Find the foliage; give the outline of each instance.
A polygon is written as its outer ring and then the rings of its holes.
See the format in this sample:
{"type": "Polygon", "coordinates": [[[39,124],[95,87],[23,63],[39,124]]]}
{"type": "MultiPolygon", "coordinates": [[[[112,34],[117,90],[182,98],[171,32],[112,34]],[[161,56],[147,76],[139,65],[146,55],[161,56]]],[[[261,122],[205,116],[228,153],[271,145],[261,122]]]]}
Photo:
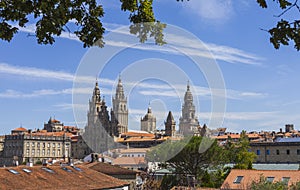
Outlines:
{"type": "Polygon", "coordinates": [[[229,174],[231,169],[230,167],[222,167],[224,168],[219,168],[218,170],[207,172],[209,171],[205,171],[204,175],[201,178],[201,187],[220,188],[226,178],[229,174]]]}
{"type": "Polygon", "coordinates": [[[37,160],[35,164],[38,165],[42,165],[42,161],[38,160],[37,160]]]}
{"type": "Polygon", "coordinates": [[[188,144],[175,156],[168,160],[168,165],[176,169],[176,172],[181,174],[199,176],[204,173],[205,170],[218,166],[223,163],[224,163],[224,158],[222,155],[222,151],[223,151],[222,147],[218,146],[217,141],[213,140],[203,137],[192,137],[188,144]],[[213,142],[208,149],[203,152],[200,152],[199,149],[201,147],[202,143],[205,144],[209,144],[210,142],[208,141],[213,141],[213,142]]]}
{"type": "Polygon", "coordinates": [[[235,164],[234,167],[236,169],[252,169],[252,164],[256,158],[256,157],[255,153],[248,151],[250,149],[249,140],[246,134],[246,131],[242,131],[241,136],[238,142],[233,144],[232,139],[230,139],[229,137],[228,142],[225,147],[228,151],[228,158],[231,160],[229,161],[235,164]]]}
{"type": "MultiPolygon", "coordinates": [[[[100,19],[104,16],[104,11],[102,6],[95,0],[12,0],[4,0],[0,2],[0,39],[7,41],[12,40],[13,36],[19,31],[18,27],[25,27],[29,22],[33,20],[36,26],[35,35],[39,44],[53,44],[55,41],[54,36],[60,36],[64,30],[65,31],[72,32],[83,42],[83,47],[89,47],[93,45],[97,45],[101,47],[104,45],[103,36],[105,30],[100,19]],[[69,27],[70,22],[76,26],[69,27]],[[72,31],[71,28],[76,28],[72,31]]],[[[121,10],[130,12],[130,22],[138,25],[132,25],[130,28],[131,33],[135,34],[139,37],[141,42],[147,41],[148,35],[154,38],[156,43],[161,45],[164,44],[162,30],[166,26],[155,19],[152,7],[152,0],[121,0],[121,10]],[[136,24],[138,23],[146,23],[144,24],[136,24]]]]}
{"type": "MultiPolygon", "coordinates": [[[[105,31],[102,24],[101,19],[104,15],[104,11],[102,5],[96,0],[17,0],[4,0],[0,2],[0,39],[7,41],[11,41],[14,36],[18,31],[18,27],[26,27],[30,20],[34,22],[36,27],[35,31],[35,35],[39,44],[53,44],[55,41],[54,36],[60,36],[63,31],[73,32],[83,43],[83,47],[89,47],[95,45],[103,47],[104,43],[103,39],[103,35],[105,31]],[[69,27],[70,22],[73,27],[69,27]]],[[[163,30],[167,26],[156,19],[153,10],[153,0],[120,0],[121,4],[121,10],[129,13],[129,20],[132,24],[130,27],[130,32],[139,38],[140,42],[144,42],[150,38],[154,38],[156,44],[161,45],[165,44],[163,30]]],[[[282,45],[289,45],[290,41],[294,41],[294,46],[299,52],[300,48],[300,19],[291,19],[287,20],[282,18],[284,14],[292,9],[297,9],[300,13],[300,7],[297,0],[272,0],[279,5],[278,7],[283,12],[275,17],[281,18],[277,21],[277,25],[267,31],[270,35],[270,41],[277,50],[282,45]]],[[[267,0],[256,0],[259,5],[263,8],[268,8],[267,0]]],[[[183,2],[183,0],[175,0],[183,2]]]]}
{"type": "Polygon", "coordinates": [[[250,187],[251,190],[262,190],[260,189],[269,190],[288,190],[288,186],[282,182],[278,181],[274,182],[267,181],[267,179],[265,177],[261,176],[259,181],[257,182],[253,182],[250,187]]]}
{"type": "Polygon", "coordinates": [[[168,189],[170,189],[175,186],[179,184],[179,182],[177,178],[175,177],[177,176],[171,175],[165,175],[162,180],[160,185],[159,189],[163,190],[168,189]]]}
{"type": "MultiPolygon", "coordinates": [[[[280,49],[280,45],[289,45],[289,42],[292,41],[294,42],[294,46],[299,52],[300,48],[300,20],[298,19],[294,20],[294,19],[289,20],[281,19],[277,21],[277,25],[274,27],[266,31],[270,34],[270,41],[276,49],[280,49]]],[[[279,6],[279,7],[282,11],[282,13],[276,16],[274,16],[279,18],[283,16],[284,14],[292,9],[296,9],[299,14],[300,12],[300,7],[298,4],[298,0],[294,0],[294,3],[289,0],[276,0],[276,2],[279,6]]],[[[266,0],[257,0],[257,3],[263,8],[267,8],[268,6],[266,0]]]]}

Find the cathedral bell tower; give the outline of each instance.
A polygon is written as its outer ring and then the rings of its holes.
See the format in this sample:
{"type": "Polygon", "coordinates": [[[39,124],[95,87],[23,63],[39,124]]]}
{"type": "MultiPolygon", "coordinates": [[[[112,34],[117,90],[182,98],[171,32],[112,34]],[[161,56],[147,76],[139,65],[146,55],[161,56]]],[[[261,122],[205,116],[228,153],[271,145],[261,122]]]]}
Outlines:
{"type": "Polygon", "coordinates": [[[113,111],[114,119],[116,120],[117,124],[117,126],[115,126],[116,135],[127,132],[128,130],[128,114],[127,101],[127,97],[125,97],[124,92],[123,85],[120,76],[119,77],[115,95],[116,96],[112,97],[113,109],[112,113],[113,111]]]}

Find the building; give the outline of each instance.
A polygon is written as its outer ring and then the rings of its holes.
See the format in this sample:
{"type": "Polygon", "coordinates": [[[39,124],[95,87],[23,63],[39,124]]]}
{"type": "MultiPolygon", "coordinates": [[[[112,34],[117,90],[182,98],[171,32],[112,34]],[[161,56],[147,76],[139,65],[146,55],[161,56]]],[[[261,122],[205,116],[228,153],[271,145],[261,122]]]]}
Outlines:
{"type": "Polygon", "coordinates": [[[166,122],[165,123],[165,135],[167,136],[171,136],[171,137],[175,136],[176,128],[175,130],[176,124],[176,123],[173,116],[171,111],[169,111],[166,122]]]}
{"type": "Polygon", "coordinates": [[[86,167],[102,173],[113,177],[122,180],[124,180],[130,184],[130,189],[134,189],[136,186],[136,181],[138,178],[141,172],[139,171],[131,170],[121,167],[102,162],[94,162],[86,165],[86,167]]]}
{"type": "Polygon", "coordinates": [[[83,159],[85,156],[90,154],[94,152],[93,151],[87,144],[81,135],[77,135],[79,136],[75,136],[71,137],[72,142],[71,145],[71,157],[75,159],[83,159]]]}
{"type": "Polygon", "coordinates": [[[194,133],[198,133],[200,127],[199,122],[196,116],[195,111],[196,113],[195,107],[193,101],[193,96],[190,90],[190,86],[188,82],[187,86],[187,90],[184,97],[184,103],[182,107],[182,115],[179,120],[179,132],[184,135],[193,135],[194,133]]]}
{"type": "Polygon", "coordinates": [[[117,124],[117,120],[110,120],[110,116],[107,108],[105,100],[101,98],[100,90],[98,84],[97,80],[94,88],[92,97],[89,101],[89,108],[87,116],[87,125],[82,136],[84,140],[90,149],[94,152],[100,153],[108,150],[110,146],[113,146],[113,137],[116,131],[115,128],[117,124]]]}
{"type": "Polygon", "coordinates": [[[63,123],[62,124],[59,120],[53,119],[52,120],[51,116],[49,120],[47,124],[46,122],[44,125],[44,130],[46,130],[48,132],[58,132],[63,131],[64,126],[63,123]]]}
{"type": "Polygon", "coordinates": [[[71,138],[72,134],[63,131],[59,132],[47,132],[46,130],[34,131],[28,130],[24,128],[17,128],[12,131],[10,135],[5,135],[3,155],[0,161],[1,165],[11,166],[12,165],[17,165],[26,162],[36,163],[37,161],[41,162],[44,160],[62,160],[66,161],[70,158],[71,152],[71,138]]]}
{"type": "Polygon", "coordinates": [[[274,142],[250,142],[251,151],[255,153],[256,153],[257,157],[256,162],[261,163],[300,163],[300,140],[299,136],[294,138],[279,138],[274,142]]]}
{"type": "Polygon", "coordinates": [[[149,148],[129,148],[127,149],[120,149],[119,152],[119,157],[144,157],[146,156],[146,152],[150,150],[149,148]]]}
{"type": "Polygon", "coordinates": [[[272,182],[281,182],[281,181],[285,183],[289,186],[295,183],[300,181],[300,171],[296,170],[288,171],[290,170],[272,170],[274,171],[266,170],[246,170],[232,169],[231,171],[223,183],[220,189],[223,190],[231,189],[232,190],[245,190],[250,189],[250,187],[253,182],[257,182],[259,181],[261,177],[265,177],[267,181],[272,182]]]}
{"type": "Polygon", "coordinates": [[[116,157],[118,158],[114,159],[112,164],[118,166],[133,170],[145,170],[147,167],[148,166],[146,161],[145,158],[146,157],[116,157]]]}
{"type": "Polygon", "coordinates": [[[151,107],[149,105],[148,110],[145,116],[141,118],[141,131],[152,132],[154,132],[156,129],[156,118],[152,113],[151,107]]]}
{"type": "Polygon", "coordinates": [[[134,148],[147,148],[155,146],[164,142],[171,137],[164,137],[164,136],[159,134],[155,134],[143,132],[135,132],[129,131],[129,132],[122,134],[117,138],[115,140],[116,143],[119,143],[119,145],[123,145],[123,147],[134,148]]]}
{"type": "Polygon", "coordinates": [[[123,86],[121,80],[120,76],[118,82],[115,95],[112,99],[113,107],[113,113],[115,120],[116,118],[117,124],[115,134],[117,136],[122,133],[124,133],[128,131],[128,114],[127,101],[127,97],[125,97],[124,92],[123,86]]]}
{"type": "Polygon", "coordinates": [[[44,189],[65,189],[80,190],[84,189],[91,190],[109,189],[114,190],[129,190],[129,183],[125,181],[107,175],[84,166],[49,166],[51,167],[38,166],[30,167],[20,166],[18,167],[14,167],[0,168],[0,189],[6,190],[11,189],[35,190],[44,189]]]}

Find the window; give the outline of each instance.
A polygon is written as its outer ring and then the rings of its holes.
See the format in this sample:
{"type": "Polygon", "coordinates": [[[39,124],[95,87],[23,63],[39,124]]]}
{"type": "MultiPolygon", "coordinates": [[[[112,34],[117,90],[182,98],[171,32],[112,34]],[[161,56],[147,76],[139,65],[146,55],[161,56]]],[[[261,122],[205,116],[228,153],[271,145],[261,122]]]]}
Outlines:
{"type": "Polygon", "coordinates": [[[54,149],[56,147],[54,142],[52,146],[54,149]]]}
{"type": "Polygon", "coordinates": [[[48,142],[47,147],[50,148],[50,143],[49,144],[48,142]]]}
{"type": "Polygon", "coordinates": [[[60,156],[60,150],[57,150],[57,155],[60,156]]]}
{"type": "Polygon", "coordinates": [[[47,155],[50,155],[50,150],[48,148],[47,153],[47,155]]]}
{"type": "Polygon", "coordinates": [[[280,153],[280,152],[277,148],[276,153],[278,156],[280,153]]]}
{"type": "Polygon", "coordinates": [[[266,154],[269,155],[270,155],[270,150],[266,150],[266,154]]]}
{"type": "Polygon", "coordinates": [[[290,153],[290,150],[288,148],[286,151],[287,155],[291,154],[290,153]]]}
{"type": "Polygon", "coordinates": [[[35,150],[33,148],[32,151],[31,155],[35,155],[35,150]]]}
{"type": "Polygon", "coordinates": [[[26,149],[26,155],[29,156],[29,149],[26,149]]]}
{"type": "Polygon", "coordinates": [[[8,170],[8,171],[14,174],[20,174],[18,171],[11,169],[8,170]]]}
{"type": "Polygon", "coordinates": [[[29,147],[29,142],[28,143],[27,141],[26,146],[29,147]]]}
{"type": "Polygon", "coordinates": [[[237,176],[233,183],[238,184],[240,184],[244,176],[237,176]]]}
{"type": "Polygon", "coordinates": [[[22,170],[27,173],[31,173],[32,171],[28,169],[24,168],[22,170]]]}
{"type": "Polygon", "coordinates": [[[42,167],[44,168],[40,168],[47,172],[52,173],[54,173],[54,171],[49,168],[45,167],[42,167]]]}
{"type": "Polygon", "coordinates": [[[282,182],[286,185],[288,185],[288,183],[290,179],[290,177],[282,177],[282,182]]]}
{"type": "Polygon", "coordinates": [[[257,150],[256,153],[258,155],[260,155],[260,150],[257,150]]]}
{"type": "Polygon", "coordinates": [[[300,155],[300,149],[297,149],[297,155],[300,155]]]}
{"type": "Polygon", "coordinates": [[[42,155],[45,156],[45,149],[42,150],[42,155]]]}
{"type": "Polygon", "coordinates": [[[274,177],[268,177],[266,178],[267,182],[271,182],[271,184],[274,180],[274,177]]]}
{"type": "Polygon", "coordinates": [[[40,150],[38,148],[37,153],[38,157],[40,154],[40,150]]]}
{"type": "Polygon", "coordinates": [[[60,148],[60,143],[58,143],[57,147],[60,148]]]}
{"type": "Polygon", "coordinates": [[[52,151],[52,156],[55,156],[55,150],[52,151]]]}
{"type": "Polygon", "coordinates": [[[32,142],[32,147],[36,146],[35,145],[35,142],[32,142]]]}
{"type": "Polygon", "coordinates": [[[45,143],[43,143],[43,148],[45,148],[45,143]]]}
{"type": "Polygon", "coordinates": [[[40,147],[40,143],[38,141],[37,145],[38,149],[40,147]]]}

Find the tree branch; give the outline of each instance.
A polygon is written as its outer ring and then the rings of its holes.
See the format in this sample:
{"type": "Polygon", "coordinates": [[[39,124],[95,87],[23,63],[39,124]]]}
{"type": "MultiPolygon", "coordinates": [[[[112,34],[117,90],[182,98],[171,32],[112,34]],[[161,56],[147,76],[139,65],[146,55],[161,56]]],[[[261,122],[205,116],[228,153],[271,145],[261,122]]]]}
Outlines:
{"type": "Polygon", "coordinates": [[[294,7],[296,7],[299,11],[300,12],[299,6],[297,4],[298,0],[294,0],[296,1],[281,13],[278,15],[274,15],[274,17],[281,17],[282,16],[287,12],[294,7]]]}

